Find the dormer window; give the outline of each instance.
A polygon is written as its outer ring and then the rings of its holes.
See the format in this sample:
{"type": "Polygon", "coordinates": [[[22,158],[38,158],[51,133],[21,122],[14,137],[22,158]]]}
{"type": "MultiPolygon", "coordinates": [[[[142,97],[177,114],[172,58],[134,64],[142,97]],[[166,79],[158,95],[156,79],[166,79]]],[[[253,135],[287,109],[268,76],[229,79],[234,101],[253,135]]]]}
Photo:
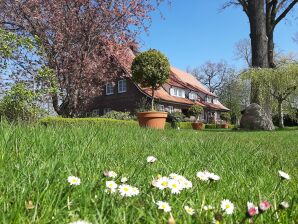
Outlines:
{"type": "Polygon", "coordinates": [[[212,103],[212,97],[208,96],[206,96],[206,102],[208,103],[212,103]]]}
{"type": "Polygon", "coordinates": [[[106,95],[110,95],[114,94],[114,86],[112,82],[110,82],[106,84],[106,95]]]}
{"type": "Polygon", "coordinates": [[[197,100],[198,98],[197,94],[193,92],[190,92],[189,95],[189,99],[193,100],[197,100]]]}
{"type": "Polygon", "coordinates": [[[170,95],[178,97],[185,98],[185,90],[181,89],[182,88],[172,87],[170,90],[170,95]]]}

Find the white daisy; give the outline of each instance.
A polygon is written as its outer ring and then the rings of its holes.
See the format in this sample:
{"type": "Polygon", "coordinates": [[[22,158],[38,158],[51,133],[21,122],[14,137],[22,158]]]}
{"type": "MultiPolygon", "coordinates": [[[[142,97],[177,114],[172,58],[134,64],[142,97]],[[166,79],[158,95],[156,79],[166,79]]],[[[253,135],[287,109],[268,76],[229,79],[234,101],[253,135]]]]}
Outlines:
{"type": "Polygon", "coordinates": [[[202,172],[201,171],[197,172],[196,176],[198,176],[196,177],[203,181],[208,181],[209,179],[208,174],[210,173],[206,171],[202,172]]]}
{"type": "Polygon", "coordinates": [[[153,163],[157,161],[157,158],[153,156],[148,156],[147,159],[148,164],[149,163],[153,163]]]}
{"type": "Polygon", "coordinates": [[[81,181],[80,178],[73,176],[69,176],[68,179],[69,184],[71,185],[75,185],[76,186],[80,185],[81,181]]]}
{"type": "Polygon", "coordinates": [[[124,184],[123,184],[119,186],[119,191],[121,196],[126,197],[130,197],[134,195],[133,189],[130,185],[124,184]]]}
{"type": "Polygon", "coordinates": [[[203,207],[203,208],[205,211],[214,210],[214,207],[210,205],[206,205],[204,206],[203,207]]]}
{"type": "Polygon", "coordinates": [[[225,212],[227,213],[225,214],[233,214],[234,209],[234,205],[230,200],[226,199],[225,199],[221,201],[221,209],[225,212]]]}
{"type": "Polygon", "coordinates": [[[158,205],[158,209],[163,210],[165,212],[170,212],[171,211],[171,207],[170,206],[167,202],[159,201],[156,203],[158,205]]]}
{"type": "Polygon", "coordinates": [[[119,186],[113,181],[106,181],[106,187],[110,189],[115,189],[119,186]]]}
{"type": "Polygon", "coordinates": [[[290,180],[291,179],[289,175],[290,174],[288,174],[284,172],[279,170],[278,172],[280,177],[283,179],[290,180]]]}
{"type": "Polygon", "coordinates": [[[179,194],[180,192],[183,188],[179,181],[172,179],[170,179],[168,183],[168,188],[172,189],[171,190],[171,193],[174,194],[179,194]]]}
{"type": "Polygon", "coordinates": [[[187,180],[184,180],[181,184],[184,189],[189,189],[193,187],[191,186],[193,186],[191,181],[187,180]]]}
{"type": "Polygon", "coordinates": [[[209,180],[216,181],[220,180],[220,177],[217,175],[213,173],[209,173],[208,171],[207,175],[209,179],[209,180]]]}
{"type": "Polygon", "coordinates": [[[190,215],[194,215],[195,213],[194,209],[188,206],[185,206],[184,208],[186,212],[190,215]]]}
{"type": "Polygon", "coordinates": [[[112,194],[117,192],[117,189],[115,188],[107,188],[106,190],[105,188],[105,193],[112,194]]]}
{"type": "Polygon", "coordinates": [[[175,179],[177,180],[180,176],[181,178],[181,176],[175,173],[171,173],[169,176],[170,178],[175,179]]]}
{"type": "Polygon", "coordinates": [[[128,180],[128,178],[124,177],[121,178],[121,183],[126,183],[128,180]]]}
{"type": "Polygon", "coordinates": [[[156,179],[154,180],[152,184],[153,184],[153,186],[161,190],[163,190],[167,188],[168,186],[169,178],[167,177],[162,177],[158,179],[156,179]]]}
{"type": "Polygon", "coordinates": [[[117,177],[117,173],[113,171],[104,171],[104,176],[108,177],[115,178],[117,177]]]}
{"type": "Polygon", "coordinates": [[[289,208],[289,203],[285,201],[284,201],[280,203],[279,206],[281,209],[285,209],[289,208]]]}
{"type": "Polygon", "coordinates": [[[78,221],[71,222],[68,224],[92,224],[90,222],[82,220],[78,220],[78,221]]]}
{"type": "Polygon", "coordinates": [[[138,188],[134,187],[132,187],[132,196],[135,196],[139,194],[140,193],[138,188]]]}

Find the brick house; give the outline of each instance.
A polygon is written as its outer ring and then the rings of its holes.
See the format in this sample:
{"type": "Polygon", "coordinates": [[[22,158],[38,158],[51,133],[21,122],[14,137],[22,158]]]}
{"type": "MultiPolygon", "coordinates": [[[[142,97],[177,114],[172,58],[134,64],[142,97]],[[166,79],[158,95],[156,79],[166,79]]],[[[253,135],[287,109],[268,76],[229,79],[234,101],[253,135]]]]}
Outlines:
{"type": "MultiPolygon", "coordinates": [[[[217,96],[213,93],[212,93],[204,86],[192,75],[173,67],[171,67],[170,77],[164,85],[155,92],[155,101],[158,110],[171,112],[178,111],[183,113],[186,115],[189,108],[194,104],[204,106],[204,111],[201,116],[201,118],[208,122],[213,120],[218,121],[220,118],[220,113],[229,111],[229,109],[222,105],[219,101],[217,96]]],[[[131,76],[130,69],[133,58],[136,56],[129,50],[127,54],[126,62],[121,62],[123,74],[116,79],[109,82],[102,86],[102,93],[98,96],[94,98],[89,106],[89,111],[95,116],[102,115],[112,110],[135,113],[139,102],[145,99],[149,101],[152,97],[150,88],[143,88],[132,81],[131,76]]]]}

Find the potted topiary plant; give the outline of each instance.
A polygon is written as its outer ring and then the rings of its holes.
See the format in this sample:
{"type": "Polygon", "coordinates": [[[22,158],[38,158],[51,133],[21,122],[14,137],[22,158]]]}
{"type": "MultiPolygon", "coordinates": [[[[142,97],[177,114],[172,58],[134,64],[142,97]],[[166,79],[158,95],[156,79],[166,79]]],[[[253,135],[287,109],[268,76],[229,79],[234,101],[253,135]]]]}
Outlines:
{"type": "Polygon", "coordinates": [[[189,112],[190,115],[195,117],[196,118],[195,122],[192,123],[192,127],[195,131],[196,130],[204,129],[204,123],[200,121],[200,115],[201,115],[203,111],[203,107],[198,105],[194,105],[190,107],[189,112]]]}
{"type": "Polygon", "coordinates": [[[139,83],[142,87],[146,88],[150,87],[152,95],[151,104],[151,111],[141,112],[137,113],[138,120],[141,127],[148,127],[158,129],[164,129],[165,124],[167,116],[167,112],[159,112],[154,110],[154,101],[155,91],[163,85],[169,77],[170,73],[170,65],[168,60],[166,56],[160,52],[156,50],[149,50],[138,55],[133,61],[131,69],[132,71],[132,80],[137,83],[139,83]]]}
{"type": "Polygon", "coordinates": [[[228,123],[231,119],[230,113],[226,112],[222,113],[221,113],[220,117],[224,122],[225,123],[221,124],[221,128],[228,129],[229,125],[228,127],[228,123]]]}

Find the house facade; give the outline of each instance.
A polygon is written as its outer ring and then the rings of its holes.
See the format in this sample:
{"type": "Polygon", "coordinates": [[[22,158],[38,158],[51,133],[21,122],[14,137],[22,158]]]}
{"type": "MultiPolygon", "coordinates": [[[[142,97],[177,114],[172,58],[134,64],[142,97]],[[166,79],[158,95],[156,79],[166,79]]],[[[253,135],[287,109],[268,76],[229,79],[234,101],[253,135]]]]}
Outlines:
{"type": "MultiPolygon", "coordinates": [[[[220,117],[220,113],[229,111],[229,109],[222,105],[216,95],[212,93],[204,86],[192,75],[173,67],[171,67],[170,77],[163,86],[156,91],[154,96],[157,110],[170,112],[181,112],[187,115],[189,108],[193,105],[199,105],[203,107],[204,111],[201,116],[201,118],[208,122],[214,121],[219,123],[220,117]]],[[[101,87],[101,94],[93,99],[89,107],[89,111],[94,116],[102,115],[112,110],[135,113],[140,105],[140,102],[149,101],[153,98],[152,97],[150,88],[143,88],[132,81],[129,69],[134,56],[131,55],[131,59],[125,69],[125,65],[123,71],[125,74],[118,78],[112,81],[112,80],[101,87]]]]}

